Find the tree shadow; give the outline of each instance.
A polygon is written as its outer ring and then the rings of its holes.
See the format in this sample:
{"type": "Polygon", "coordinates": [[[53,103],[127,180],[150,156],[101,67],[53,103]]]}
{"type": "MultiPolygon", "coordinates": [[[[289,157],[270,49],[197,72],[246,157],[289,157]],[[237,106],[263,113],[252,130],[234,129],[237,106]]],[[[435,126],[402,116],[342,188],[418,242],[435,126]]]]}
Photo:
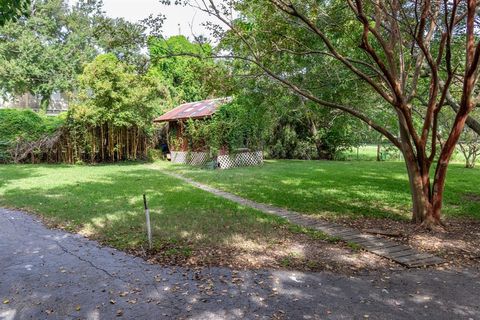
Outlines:
{"type": "Polygon", "coordinates": [[[126,250],[163,264],[188,264],[206,266],[233,265],[241,267],[262,266],[272,266],[290,269],[298,267],[311,270],[322,270],[328,268],[347,270],[365,267],[374,269],[383,268],[383,264],[376,265],[376,260],[370,261],[361,252],[352,252],[349,248],[320,239],[313,239],[306,235],[290,230],[284,219],[242,206],[215,196],[154,170],[142,166],[132,167],[107,166],[103,167],[66,167],[67,174],[62,171],[63,167],[50,167],[49,184],[39,185],[38,181],[45,181],[45,176],[35,176],[20,188],[4,188],[0,201],[6,205],[38,213],[48,225],[79,233],[119,249],[126,250]],[[152,226],[154,247],[150,252],[146,244],[145,219],[142,196],[145,192],[147,196],[152,226]],[[75,170],[85,171],[98,170],[91,175],[79,176],[75,170]]]}
{"type": "Polygon", "coordinates": [[[31,177],[36,174],[36,168],[32,165],[24,165],[20,166],[16,165],[0,165],[0,188],[8,184],[12,181],[31,177]]]}
{"type": "MultiPolygon", "coordinates": [[[[290,161],[267,161],[263,167],[250,167],[214,172],[186,167],[173,168],[194,179],[257,201],[301,212],[329,217],[372,218],[385,218],[397,220],[408,220],[411,216],[411,198],[407,175],[403,163],[395,162],[385,162],[379,163],[368,161],[342,162],[288,160],[290,161]]],[[[467,192],[480,194],[476,181],[480,181],[480,170],[465,169],[457,165],[451,165],[445,192],[444,211],[445,216],[480,217],[480,202],[462,201],[462,197],[467,192]],[[467,170],[471,179],[464,179],[467,170]]]]}

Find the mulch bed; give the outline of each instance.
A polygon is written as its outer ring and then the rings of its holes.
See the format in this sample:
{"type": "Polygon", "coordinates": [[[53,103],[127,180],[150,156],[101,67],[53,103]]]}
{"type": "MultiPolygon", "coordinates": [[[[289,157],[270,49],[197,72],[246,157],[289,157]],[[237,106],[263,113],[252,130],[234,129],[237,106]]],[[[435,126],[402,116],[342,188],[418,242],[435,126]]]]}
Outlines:
{"type": "Polygon", "coordinates": [[[427,252],[443,258],[448,262],[437,267],[441,269],[456,267],[469,267],[480,269],[480,220],[452,218],[444,221],[446,226],[445,230],[434,230],[430,231],[419,227],[412,223],[404,221],[395,221],[384,219],[368,219],[367,218],[354,220],[348,219],[344,219],[336,220],[336,222],[362,231],[367,233],[371,232],[376,233],[380,231],[385,234],[380,236],[398,241],[420,251],[427,252]]]}

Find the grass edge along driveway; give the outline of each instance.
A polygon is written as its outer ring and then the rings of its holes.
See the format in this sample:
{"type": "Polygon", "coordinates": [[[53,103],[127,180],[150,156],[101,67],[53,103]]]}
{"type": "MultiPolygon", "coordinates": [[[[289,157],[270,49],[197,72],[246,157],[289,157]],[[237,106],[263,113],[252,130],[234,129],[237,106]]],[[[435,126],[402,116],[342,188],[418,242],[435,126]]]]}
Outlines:
{"type": "Polygon", "coordinates": [[[180,264],[190,261],[195,265],[236,265],[266,267],[273,266],[314,269],[322,263],[313,253],[308,256],[304,249],[312,244],[335,247],[336,253],[353,254],[345,245],[332,245],[333,240],[318,232],[314,232],[287,223],[284,219],[247,208],[197,189],[179,180],[163,174],[148,164],[120,164],[116,165],[82,166],[54,165],[0,165],[0,206],[27,210],[38,214],[50,225],[83,234],[102,243],[128,251],[141,252],[145,246],[144,216],[142,194],[147,194],[152,219],[154,246],[153,256],[160,262],[180,264]]]}

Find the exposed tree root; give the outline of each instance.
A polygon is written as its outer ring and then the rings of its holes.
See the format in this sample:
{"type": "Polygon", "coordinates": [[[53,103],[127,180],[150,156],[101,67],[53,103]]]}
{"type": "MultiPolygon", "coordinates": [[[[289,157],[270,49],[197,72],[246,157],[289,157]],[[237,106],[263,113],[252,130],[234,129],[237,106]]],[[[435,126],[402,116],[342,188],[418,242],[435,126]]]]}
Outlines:
{"type": "Polygon", "coordinates": [[[432,216],[427,216],[423,222],[417,227],[422,228],[431,231],[446,232],[447,230],[446,226],[441,220],[433,218],[432,216]]]}

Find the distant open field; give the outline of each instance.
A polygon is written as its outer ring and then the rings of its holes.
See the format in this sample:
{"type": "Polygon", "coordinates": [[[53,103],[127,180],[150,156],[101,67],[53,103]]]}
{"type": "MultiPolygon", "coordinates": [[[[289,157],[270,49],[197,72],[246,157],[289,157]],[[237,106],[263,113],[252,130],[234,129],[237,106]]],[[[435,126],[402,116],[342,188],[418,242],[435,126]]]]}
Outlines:
{"type": "MultiPolygon", "coordinates": [[[[377,145],[367,144],[361,146],[357,148],[353,148],[348,151],[343,152],[338,156],[342,160],[347,160],[352,161],[356,160],[367,161],[377,161],[377,145]]],[[[391,147],[387,148],[387,145],[381,147],[380,151],[382,154],[383,160],[392,161],[403,161],[403,157],[401,155],[399,151],[391,147]]],[[[457,149],[452,158],[452,163],[465,164],[465,158],[461,152],[457,149]]],[[[477,164],[480,164],[480,158],[477,162],[477,164]]]]}

